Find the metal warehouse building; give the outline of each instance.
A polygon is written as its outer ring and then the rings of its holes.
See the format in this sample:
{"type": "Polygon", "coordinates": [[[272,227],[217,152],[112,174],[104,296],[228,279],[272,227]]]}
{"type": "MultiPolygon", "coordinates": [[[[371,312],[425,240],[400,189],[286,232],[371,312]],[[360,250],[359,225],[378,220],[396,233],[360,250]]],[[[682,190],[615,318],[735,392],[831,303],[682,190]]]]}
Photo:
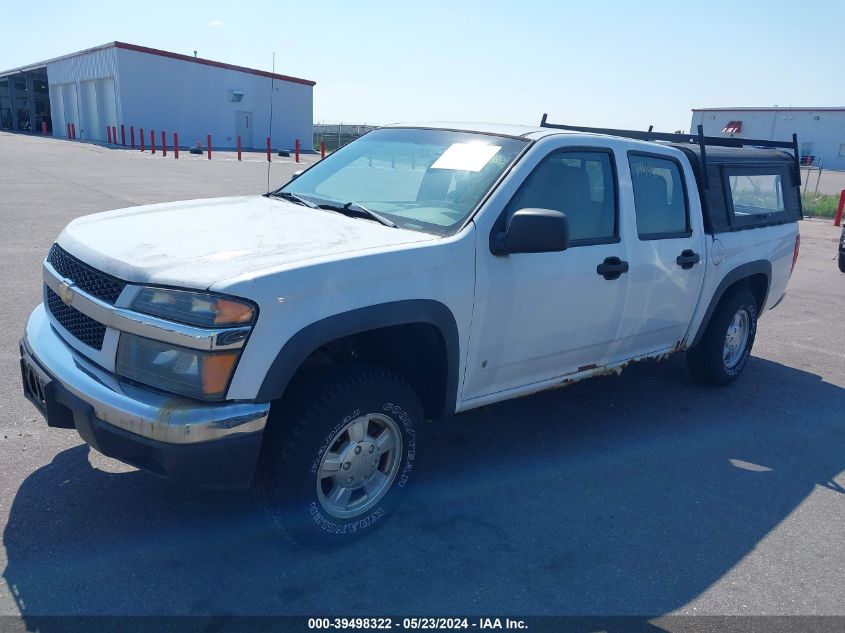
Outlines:
{"type": "Polygon", "coordinates": [[[800,108],[796,107],[772,107],[768,108],[736,107],[732,108],[708,108],[692,109],[691,132],[695,132],[699,124],[703,125],[705,135],[739,137],[790,141],[793,133],[797,133],[803,162],[819,166],[824,169],[845,170],[845,107],[800,108]]]}
{"type": "Polygon", "coordinates": [[[128,142],[130,126],[139,134],[142,127],[149,138],[149,130],[178,132],[181,145],[192,145],[199,140],[204,147],[209,133],[214,147],[234,147],[240,135],[243,148],[264,148],[270,133],[270,106],[271,84],[273,97],[272,144],[274,148],[293,148],[295,139],[300,139],[305,147],[310,147],[313,118],[313,81],[120,42],[111,43],[0,73],[0,128],[64,136],[72,123],[77,139],[107,141],[107,128],[124,126],[128,142]]]}

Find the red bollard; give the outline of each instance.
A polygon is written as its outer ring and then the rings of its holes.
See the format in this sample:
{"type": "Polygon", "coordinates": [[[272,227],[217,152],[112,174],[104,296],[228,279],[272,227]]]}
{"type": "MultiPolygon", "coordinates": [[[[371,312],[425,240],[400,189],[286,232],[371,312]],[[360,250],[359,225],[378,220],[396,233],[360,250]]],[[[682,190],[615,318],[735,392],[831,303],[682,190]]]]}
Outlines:
{"type": "Polygon", "coordinates": [[[266,138],[266,149],[267,161],[271,163],[271,140],[268,136],[268,138],[266,138]]]}
{"type": "Polygon", "coordinates": [[[117,137],[117,133],[116,126],[112,126],[112,136],[113,142],[116,146],[118,144],[117,137]]]}
{"type": "Polygon", "coordinates": [[[208,134],[207,137],[207,156],[210,161],[212,157],[212,145],[211,147],[212,138],[210,134],[208,134]]]}
{"type": "Polygon", "coordinates": [[[124,124],[121,124],[120,129],[121,145],[125,147],[126,145],[125,127],[124,124]]]}
{"type": "Polygon", "coordinates": [[[179,158],[179,151],[178,134],[177,132],[173,132],[173,142],[174,154],[174,158],[177,159],[179,158]]]}
{"type": "Polygon", "coordinates": [[[150,130],[150,142],[151,154],[155,154],[156,152],[155,139],[155,135],[154,130],[150,130]]]}
{"type": "Polygon", "coordinates": [[[843,208],[845,208],[845,189],[843,189],[840,194],[840,196],[837,208],[834,219],[834,226],[840,226],[842,221],[843,213],[843,208]]]}
{"type": "Polygon", "coordinates": [[[74,141],[76,138],[75,123],[71,123],[71,137],[74,141]]]}
{"type": "Polygon", "coordinates": [[[107,144],[111,145],[110,144],[112,143],[111,132],[111,127],[107,126],[107,144]]]}
{"type": "Polygon", "coordinates": [[[68,123],[66,124],[67,130],[67,138],[69,139],[71,138],[70,131],[70,124],[68,123]]]}
{"type": "Polygon", "coordinates": [[[48,134],[48,130],[46,121],[42,121],[41,124],[42,135],[43,133],[44,135],[48,134]]]}
{"type": "Polygon", "coordinates": [[[139,128],[140,146],[140,151],[145,151],[145,137],[144,130],[143,128],[139,128]]]}
{"type": "Polygon", "coordinates": [[[295,162],[299,163],[300,161],[300,140],[296,138],[295,143],[295,162]]]}
{"type": "Polygon", "coordinates": [[[241,137],[237,135],[237,160],[241,162],[242,156],[242,146],[241,137]]]}
{"type": "Polygon", "coordinates": [[[325,157],[325,142],[321,142],[321,159],[324,159],[325,157]]]}
{"type": "Polygon", "coordinates": [[[161,131],[161,138],[162,144],[161,142],[162,157],[166,157],[167,148],[166,147],[166,133],[165,131],[161,131]]]}
{"type": "Polygon", "coordinates": [[[130,138],[131,148],[134,149],[135,147],[135,139],[134,126],[130,126],[130,138]]]}

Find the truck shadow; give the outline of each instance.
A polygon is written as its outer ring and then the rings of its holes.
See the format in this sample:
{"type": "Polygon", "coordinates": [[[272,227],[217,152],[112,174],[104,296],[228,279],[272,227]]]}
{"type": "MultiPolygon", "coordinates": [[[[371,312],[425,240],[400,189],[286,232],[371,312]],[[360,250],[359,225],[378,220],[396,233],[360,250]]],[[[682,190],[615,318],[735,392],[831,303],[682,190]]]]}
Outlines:
{"type": "Polygon", "coordinates": [[[845,390],[803,371],[754,357],[737,384],[719,390],[697,386],[687,377],[682,357],[630,367],[623,376],[598,379],[462,415],[441,427],[424,458],[417,484],[396,516],[371,537],[335,552],[317,553],[292,547],[276,537],[248,493],[220,493],[176,488],[142,472],[113,474],[91,467],[85,445],[65,451],[24,481],[15,497],[3,539],[9,560],[3,576],[30,628],[47,626],[37,616],[49,614],[302,614],[657,615],[677,610],[696,598],[731,569],[819,486],[842,492],[835,480],[845,467],[845,390]]]}

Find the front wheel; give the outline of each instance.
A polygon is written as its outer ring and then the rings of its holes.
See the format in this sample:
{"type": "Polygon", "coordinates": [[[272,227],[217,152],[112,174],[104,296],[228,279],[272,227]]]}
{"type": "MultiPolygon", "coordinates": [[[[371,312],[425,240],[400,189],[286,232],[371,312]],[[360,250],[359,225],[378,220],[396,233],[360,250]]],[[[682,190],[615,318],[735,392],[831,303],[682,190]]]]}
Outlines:
{"type": "Polygon", "coordinates": [[[699,342],[687,351],[687,364],[692,376],[709,385],[724,385],[730,383],[741,373],[749,358],[756,334],[758,312],[755,298],[747,288],[739,288],[723,298],[713,314],[699,342]]]}
{"type": "Polygon", "coordinates": [[[845,253],[840,252],[838,255],[838,266],[840,271],[844,273],[845,273],[845,253]]]}
{"type": "Polygon", "coordinates": [[[416,393],[402,378],[383,368],[362,364],[335,367],[325,375],[307,380],[294,387],[295,393],[281,404],[267,431],[255,482],[255,491],[276,526],[292,540],[305,546],[320,547],[338,545],[367,534],[383,524],[402,499],[413,478],[419,439],[418,427],[425,415],[416,393]]]}

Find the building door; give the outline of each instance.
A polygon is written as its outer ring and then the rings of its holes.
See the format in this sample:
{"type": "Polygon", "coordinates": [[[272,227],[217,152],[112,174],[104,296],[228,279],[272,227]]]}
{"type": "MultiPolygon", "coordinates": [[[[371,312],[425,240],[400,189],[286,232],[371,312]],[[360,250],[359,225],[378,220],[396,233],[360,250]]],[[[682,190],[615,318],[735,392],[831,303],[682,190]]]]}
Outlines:
{"type": "MultiPolygon", "coordinates": [[[[112,76],[96,80],[97,117],[101,128],[106,126],[116,128],[118,124],[117,115],[117,104],[115,88],[115,82],[112,76]]],[[[104,129],[99,133],[102,134],[101,139],[108,138],[108,134],[104,129]]]]}
{"type": "Polygon", "coordinates": [[[236,133],[241,139],[241,145],[245,148],[253,148],[253,135],[252,131],[253,127],[253,117],[251,112],[244,112],[240,111],[236,113],[236,133]]]}
{"type": "Polygon", "coordinates": [[[100,129],[98,113],[96,84],[95,80],[81,82],[80,86],[82,95],[82,109],[81,116],[83,124],[79,132],[81,138],[92,140],[102,140],[107,138],[106,132],[100,129]]]}
{"type": "Polygon", "coordinates": [[[78,133],[81,127],[79,118],[78,99],[77,88],[76,83],[67,83],[59,85],[62,96],[63,114],[63,121],[65,125],[72,124],[78,133]]]}

